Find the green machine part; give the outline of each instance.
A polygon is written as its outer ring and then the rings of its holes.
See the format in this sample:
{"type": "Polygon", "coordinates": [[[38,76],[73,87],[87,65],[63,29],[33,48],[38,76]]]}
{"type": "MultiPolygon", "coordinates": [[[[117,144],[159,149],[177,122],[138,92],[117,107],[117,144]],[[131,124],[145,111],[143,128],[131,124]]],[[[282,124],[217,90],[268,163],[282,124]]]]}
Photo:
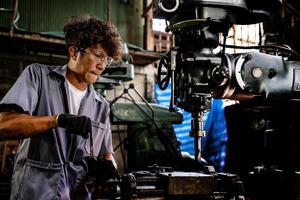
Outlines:
{"type": "Polygon", "coordinates": [[[167,107],[156,104],[150,103],[149,106],[147,104],[139,102],[135,104],[130,102],[120,103],[119,104],[118,102],[113,104],[111,108],[111,112],[113,113],[113,118],[112,122],[115,123],[120,123],[124,122],[129,123],[139,123],[154,122],[159,126],[166,123],[174,124],[178,124],[183,122],[183,116],[182,112],[178,111],[174,112],[170,112],[167,107]],[[150,107],[152,108],[153,112],[151,111],[150,107]]]}
{"type": "Polygon", "coordinates": [[[170,112],[167,107],[155,104],[136,103],[114,103],[111,108],[112,116],[112,124],[127,124],[127,136],[128,140],[125,145],[125,147],[128,153],[128,170],[141,170],[153,165],[166,166],[173,166],[181,156],[179,145],[172,125],[175,124],[182,123],[183,119],[183,115],[180,111],[174,112],[170,112]]]}

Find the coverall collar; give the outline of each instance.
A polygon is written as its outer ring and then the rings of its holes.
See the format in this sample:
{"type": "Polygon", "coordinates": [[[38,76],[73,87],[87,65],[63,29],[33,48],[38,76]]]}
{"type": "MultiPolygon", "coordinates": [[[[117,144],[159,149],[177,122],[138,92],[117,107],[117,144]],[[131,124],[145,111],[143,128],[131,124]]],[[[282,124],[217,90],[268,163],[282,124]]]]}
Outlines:
{"type": "MultiPolygon", "coordinates": [[[[61,67],[56,67],[51,69],[51,71],[57,75],[58,75],[62,78],[64,79],[62,80],[66,80],[66,77],[67,65],[65,65],[61,67]]],[[[92,92],[93,97],[97,100],[101,102],[102,102],[102,101],[96,93],[94,88],[92,84],[89,84],[87,90],[88,88],[88,92],[92,92]]]]}

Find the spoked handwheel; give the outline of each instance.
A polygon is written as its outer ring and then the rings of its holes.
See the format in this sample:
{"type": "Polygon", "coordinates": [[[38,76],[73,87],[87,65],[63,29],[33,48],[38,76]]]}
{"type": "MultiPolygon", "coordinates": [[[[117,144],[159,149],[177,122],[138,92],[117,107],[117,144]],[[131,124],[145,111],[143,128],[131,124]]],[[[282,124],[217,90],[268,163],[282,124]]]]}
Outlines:
{"type": "Polygon", "coordinates": [[[171,68],[170,57],[168,56],[164,56],[160,61],[158,67],[158,77],[157,79],[158,85],[161,90],[165,90],[168,86],[170,79],[171,76],[170,69],[171,71],[170,66],[171,68]]]}

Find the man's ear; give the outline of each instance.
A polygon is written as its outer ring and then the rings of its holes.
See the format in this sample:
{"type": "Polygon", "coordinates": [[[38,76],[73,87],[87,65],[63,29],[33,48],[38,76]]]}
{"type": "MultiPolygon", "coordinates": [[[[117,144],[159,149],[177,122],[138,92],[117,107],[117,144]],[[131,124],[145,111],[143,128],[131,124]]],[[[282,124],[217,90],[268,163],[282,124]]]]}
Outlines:
{"type": "Polygon", "coordinates": [[[76,47],[72,46],[68,48],[68,51],[70,59],[74,60],[74,62],[77,58],[78,53],[78,49],[76,47]]]}

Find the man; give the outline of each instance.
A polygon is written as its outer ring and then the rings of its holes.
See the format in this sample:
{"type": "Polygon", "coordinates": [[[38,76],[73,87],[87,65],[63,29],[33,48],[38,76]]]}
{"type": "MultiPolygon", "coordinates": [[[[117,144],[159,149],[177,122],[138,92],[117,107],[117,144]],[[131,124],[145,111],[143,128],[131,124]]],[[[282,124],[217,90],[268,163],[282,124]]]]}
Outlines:
{"type": "Polygon", "coordinates": [[[121,39],[114,26],[88,16],[71,17],[69,22],[64,28],[65,37],[68,53],[68,64],[63,66],[49,66],[41,64],[33,64],[27,67],[0,103],[0,139],[21,139],[15,162],[12,184],[11,199],[28,199],[32,200],[39,199],[90,199],[91,195],[85,183],[87,175],[90,175],[90,162],[84,159],[90,156],[90,134],[92,134],[93,144],[92,151],[101,157],[113,161],[112,139],[109,118],[109,106],[107,101],[101,96],[96,93],[92,85],[112,59],[119,60],[121,53],[121,39]]]}

